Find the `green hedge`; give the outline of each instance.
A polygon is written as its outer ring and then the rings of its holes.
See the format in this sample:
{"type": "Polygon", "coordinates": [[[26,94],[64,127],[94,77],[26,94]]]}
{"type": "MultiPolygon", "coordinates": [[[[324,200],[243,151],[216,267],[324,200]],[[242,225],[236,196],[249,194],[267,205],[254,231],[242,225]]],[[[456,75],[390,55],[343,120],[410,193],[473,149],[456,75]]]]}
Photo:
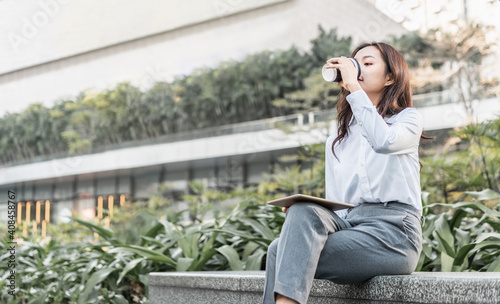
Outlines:
{"type": "MultiPolygon", "coordinates": [[[[300,110],[300,106],[288,107],[282,104],[275,104],[273,100],[285,98],[287,94],[305,89],[304,81],[313,71],[318,74],[323,63],[328,57],[347,54],[351,47],[351,38],[337,37],[336,30],[324,31],[320,26],[318,37],[311,41],[311,50],[303,53],[294,47],[281,51],[266,51],[251,55],[240,61],[225,61],[215,68],[201,68],[186,76],[180,76],[171,82],[161,82],[144,91],[128,83],[120,83],[113,89],[95,93],[83,92],[75,100],[64,100],[49,108],[36,104],[31,105],[22,113],[6,115],[0,119],[0,131],[2,135],[0,142],[0,163],[14,162],[52,154],[91,153],[92,148],[151,138],[178,132],[284,115],[300,110]]],[[[319,93],[324,100],[324,95],[335,97],[338,89],[330,87],[319,93]]],[[[334,97],[327,104],[321,103],[321,108],[330,108],[334,106],[334,97]]],[[[295,100],[300,104],[303,100],[295,100]]]]}

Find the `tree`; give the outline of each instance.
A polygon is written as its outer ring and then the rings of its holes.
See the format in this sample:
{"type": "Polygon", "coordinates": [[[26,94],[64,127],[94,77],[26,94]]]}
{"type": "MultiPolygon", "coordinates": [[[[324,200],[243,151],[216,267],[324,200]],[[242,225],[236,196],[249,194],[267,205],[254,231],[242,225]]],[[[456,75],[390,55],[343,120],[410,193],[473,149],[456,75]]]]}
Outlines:
{"type": "Polygon", "coordinates": [[[440,151],[423,159],[424,166],[421,173],[421,188],[430,193],[430,200],[436,200],[440,203],[450,203],[458,201],[464,191],[479,191],[487,188],[500,192],[500,140],[500,118],[482,123],[472,124],[451,132],[452,137],[447,140],[448,144],[440,151]],[[466,148],[454,148],[458,145],[462,145],[466,148]]]}
{"type": "Polygon", "coordinates": [[[306,57],[305,65],[309,67],[309,75],[304,80],[304,88],[284,94],[284,96],[273,101],[274,106],[285,109],[285,112],[289,113],[306,112],[329,109],[335,108],[338,94],[341,88],[338,85],[330,83],[324,81],[321,75],[321,68],[329,58],[341,56],[349,56],[351,52],[351,37],[339,37],[335,28],[327,32],[319,25],[319,36],[311,41],[312,46],[310,54],[306,57]]]}

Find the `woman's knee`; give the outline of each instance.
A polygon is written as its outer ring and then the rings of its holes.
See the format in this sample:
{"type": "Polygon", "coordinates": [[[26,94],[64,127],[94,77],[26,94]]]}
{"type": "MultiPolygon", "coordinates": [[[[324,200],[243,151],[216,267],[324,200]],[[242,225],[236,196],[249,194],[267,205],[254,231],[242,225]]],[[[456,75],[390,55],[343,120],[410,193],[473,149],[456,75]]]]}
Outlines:
{"type": "Polygon", "coordinates": [[[268,247],[267,254],[270,255],[274,256],[276,255],[279,239],[275,239],[275,240],[271,242],[271,243],[268,247]]]}
{"type": "Polygon", "coordinates": [[[309,227],[319,232],[322,231],[327,232],[335,230],[332,225],[333,219],[329,211],[325,208],[313,203],[297,203],[292,205],[287,212],[285,225],[288,227],[290,225],[294,227],[309,227]]]}
{"type": "Polygon", "coordinates": [[[322,208],[317,205],[318,204],[310,203],[297,203],[293,205],[292,205],[287,212],[287,216],[294,215],[299,215],[301,219],[302,218],[314,217],[318,217],[318,212],[314,209],[318,208],[322,208]]]}

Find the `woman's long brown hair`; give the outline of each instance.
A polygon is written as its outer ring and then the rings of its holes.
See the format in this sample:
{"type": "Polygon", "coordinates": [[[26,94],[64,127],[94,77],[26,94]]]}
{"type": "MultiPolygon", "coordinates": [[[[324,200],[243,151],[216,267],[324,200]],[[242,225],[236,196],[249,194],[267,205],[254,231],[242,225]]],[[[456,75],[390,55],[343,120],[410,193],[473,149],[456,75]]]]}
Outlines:
{"type": "MultiPolygon", "coordinates": [[[[353,51],[350,57],[354,57],[361,49],[371,46],[376,47],[380,52],[383,59],[386,64],[386,74],[388,74],[393,83],[385,87],[380,100],[377,106],[377,110],[380,115],[384,117],[389,117],[400,112],[405,108],[413,106],[408,66],[403,56],[391,46],[385,43],[379,42],[363,43],[353,51]]],[[[337,136],[332,145],[333,154],[335,155],[334,147],[337,142],[342,142],[345,137],[349,135],[349,123],[352,117],[352,110],[346,98],[351,93],[347,90],[342,88],[339,96],[339,100],[337,104],[337,113],[338,127],[337,136]]]]}

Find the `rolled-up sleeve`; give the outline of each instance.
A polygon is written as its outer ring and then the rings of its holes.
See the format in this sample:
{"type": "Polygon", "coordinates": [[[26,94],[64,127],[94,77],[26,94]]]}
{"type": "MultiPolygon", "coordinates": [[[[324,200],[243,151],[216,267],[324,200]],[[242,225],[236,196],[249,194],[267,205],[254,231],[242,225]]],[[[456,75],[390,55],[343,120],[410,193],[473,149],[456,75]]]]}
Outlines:
{"type": "Polygon", "coordinates": [[[383,154],[404,154],[413,152],[418,146],[423,127],[423,121],[421,116],[415,108],[407,108],[396,115],[394,121],[386,122],[379,113],[366,94],[363,90],[359,90],[348,95],[347,100],[351,106],[354,117],[360,125],[363,135],[370,144],[375,152],[383,154]]]}

